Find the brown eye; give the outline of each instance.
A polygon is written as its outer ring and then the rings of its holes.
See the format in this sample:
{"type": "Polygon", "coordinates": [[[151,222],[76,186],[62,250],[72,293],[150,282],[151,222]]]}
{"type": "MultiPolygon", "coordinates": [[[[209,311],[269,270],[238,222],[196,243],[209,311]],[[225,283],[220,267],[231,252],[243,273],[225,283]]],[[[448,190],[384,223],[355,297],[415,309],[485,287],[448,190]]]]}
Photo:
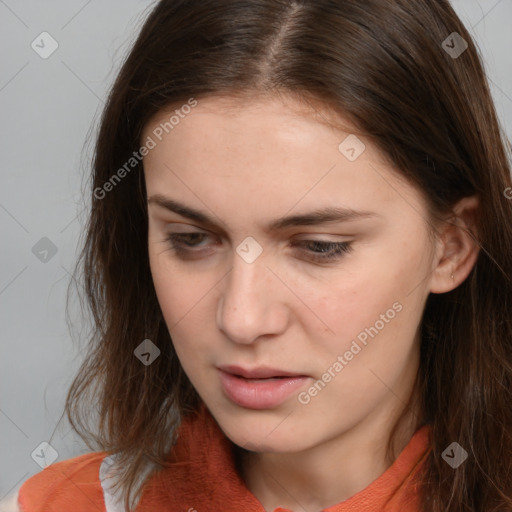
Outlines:
{"type": "Polygon", "coordinates": [[[200,249],[208,247],[208,245],[202,243],[208,238],[208,234],[197,232],[184,233],[180,232],[180,233],[168,233],[165,240],[169,245],[171,250],[175,252],[177,256],[183,259],[194,259],[200,256],[203,251],[200,249]]]}
{"type": "Polygon", "coordinates": [[[344,254],[350,252],[351,248],[351,242],[336,242],[312,240],[305,240],[298,242],[296,242],[292,245],[297,246],[306,247],[309,254],[308,258],[315,261],[332,261],[341,258],[344,254]]]}
{"type": "Polygon", "coordinates": [[[193,241],[195,240],[197,243],[198,237],[200,241],[204,239],[207,235],[203,233],[170,233],[167,237],[167,241],[173,246],[178,246],[195,247],[199,245],[193,241]]]}
{"type": "MultiPolygon", "coordinates": [[[[306,258],[312,261],[321,262],[329,262],[339,259],[352,249],[351,242],[339,242],[312,240],[302,240],[297,242],[292,243],[292,246],[303,248],[303,252],[307,253],[306,258]]],[[[207,244],[202,244],[209,235],[198,232],[192,232],[188,233],[168,233],[166,240],[174,251],[183,258],[196,256],[201,252],[195,248],[207,247],[207,244]]]]}

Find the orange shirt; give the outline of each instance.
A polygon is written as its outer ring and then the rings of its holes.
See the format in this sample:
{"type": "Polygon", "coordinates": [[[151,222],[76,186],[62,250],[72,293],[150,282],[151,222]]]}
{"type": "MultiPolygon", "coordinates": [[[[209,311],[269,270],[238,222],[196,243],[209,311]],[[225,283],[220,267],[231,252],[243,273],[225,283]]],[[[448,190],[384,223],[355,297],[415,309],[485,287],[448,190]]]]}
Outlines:
{"type": "MultiPolygon", "coordinates": [[[[265,512],[263,506],[247,488],[235,468],[231,442],[225,436],[207,409],[203,404],[198,415],[184,420],[179,432],[178,441],[173,449],[173,459],[182,462],[160,471],[151,478],[136,508],[136,512],[242,512],[265,512]]],[[[21,512],[107,512],[104,494],[99,475],[100,467],[108,452],[93,452],[53,464],[24,482],[19,492],[19,504],[21,512]]],[[[429,426],[423,426],[416,433],[392,465],[379,477],[368,486],[347,500],[328,508],[323,512],[421,512],[418,496],[418,474],[428,454],[428,442],[429,426]]],[[[287,509],[279,507],[272,512],[291,512],[287,509]]]]}

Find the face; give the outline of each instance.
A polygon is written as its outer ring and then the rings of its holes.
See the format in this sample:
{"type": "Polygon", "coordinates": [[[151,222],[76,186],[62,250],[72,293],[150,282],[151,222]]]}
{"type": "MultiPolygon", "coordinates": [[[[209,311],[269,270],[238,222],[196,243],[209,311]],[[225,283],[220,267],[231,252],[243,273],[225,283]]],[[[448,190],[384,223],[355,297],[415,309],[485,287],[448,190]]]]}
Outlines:
{"type": "Polygon", "coordinates": [[[434,250],[429,236],[427,207],[420,193],[387,165],[381,153],[364,137],[346,139],[350,134],[350,124],[341,118],[345,131],[326,124],[319,116],[291,97],[228,101],[218,97],[203,99],[166,134],[155,137],[173,112],[161,112],[146,125],[142,141],[150,137],[157,143],[144,158],[149,220],[148,248],[152,275],[160,306],[184,371],[225,434],[237,445],[257,451],[280,452],[305,450],[357,428],[382,428],[403,408],[418,369],[419,340],[418,329],[429,288],[434,250]]]}

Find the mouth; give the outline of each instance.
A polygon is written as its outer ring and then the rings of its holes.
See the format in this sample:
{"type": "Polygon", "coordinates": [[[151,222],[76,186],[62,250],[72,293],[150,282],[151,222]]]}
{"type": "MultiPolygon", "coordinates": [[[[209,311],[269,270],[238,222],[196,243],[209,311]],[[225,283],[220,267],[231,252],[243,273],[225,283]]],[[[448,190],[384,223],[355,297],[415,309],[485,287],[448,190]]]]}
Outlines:
{"type": "Polygon", "coordinates": [[[233,403],[241,407],[252,409],[271,409],[277,407],[287,400],[293,392],[304,386],[310,377],[305,375],[293,373],[281,370],[263,367],[251,369],[247,369],[236,366],[224,366],[218,368],[220,376],[220,383],[225,396],[233,403]]]}
{"type": "Polygon", "coordinates": [[[238,375],[234,374],[234,377],[245,380],[251,381],[255,381],[259,382],[260,381],[270,381],[282,379],[288,379],[291,377],[278,376],[262,378],[248,378],[238,375]]]}
{"type": "Polygon", "coordinates": [[[251,369],[247,369],[239,366],[231,365],[217,367],[220,370],[235,376],[249,380],[258,380],[281,379],[296,377],[308,377],[305,375],[286,371],[267,367],[259,367],[251,369]]]}

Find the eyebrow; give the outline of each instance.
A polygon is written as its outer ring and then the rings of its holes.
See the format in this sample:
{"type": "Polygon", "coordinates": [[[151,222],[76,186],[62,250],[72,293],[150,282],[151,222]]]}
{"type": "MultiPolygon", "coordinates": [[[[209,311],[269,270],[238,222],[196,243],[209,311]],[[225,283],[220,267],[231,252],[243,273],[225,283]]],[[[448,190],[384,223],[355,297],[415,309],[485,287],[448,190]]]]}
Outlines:
{"type": "MultiPolygon", "coordinates": [[[[272,221],[264,227],[265,231],[269,233],[281,231],[287,228],[292,227],[311,225],[316,225],[331,222],[345,222],[371,218],[380,217],[378,213],[367,211],[359,211],[347,208],[333,207],[323,207],[312,211],[294,215],[282,217],[272,221]]],[[[218,228],[219,226],[212,217],[201,211],[192,208],[160,194],[155,194],[148,199],[148,204],[154,204],[211,228],[218,228]]]]}

